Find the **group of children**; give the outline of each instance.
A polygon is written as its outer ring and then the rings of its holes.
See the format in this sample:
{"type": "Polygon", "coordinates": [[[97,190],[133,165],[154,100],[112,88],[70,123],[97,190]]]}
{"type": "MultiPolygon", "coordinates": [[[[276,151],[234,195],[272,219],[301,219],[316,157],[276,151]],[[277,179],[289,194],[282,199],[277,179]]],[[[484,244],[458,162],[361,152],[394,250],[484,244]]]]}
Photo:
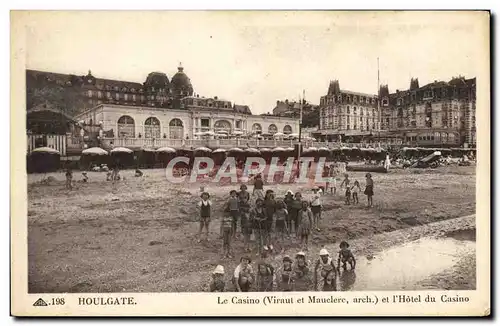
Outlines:
{"type": "MultiPolygon", "coordinates": [[[[232,285],[235,292],[248,292],[252,291],[259,292],[284,291],[317,291],[319,287],[323,291],[337,291],[337,279],[340,275],[341,265],[343,270],[347,271],[347,264],[351,265],[349,270],[353,271],[356,266],[356,261],[346,241],[340,242],[340,249],[336,266],[333,259],[325,248],[321,249],[313,269],[309,261],[307,260],[305,252],[301,251],[295,255],[295,263],[289,255],[284,255],[282,261],[282,265],[276,270],[270,261],[260,260],[257,264],[257,268],[255,273],[251,264],[252,260],[249,256],[244,256],[240,258],[240,262],[237,266],[231,278],[232,285]]],[[[212,273],[211,279],[208,285],[207,290],[211,292],[223,292],[230,291],[230,287],[226,286],[226,281],[224,267],[219,264],[212,273]]]]}
{"type": "MultiPolygon", "coordinates": [[[[235,190],[230,190],[230,196],[223,208],[223,215],[220,228],[220,233],[223,240],[224,257],[232,258],[231,244],[232,240],[242,235],[244,244],[244,250],[250,253],[250,237],[254,235],[257,256],[266,251],[274,251],[273,242],[284,244],[285,238],[294,235],[301,240],[301,244],[307,249],[310,235],[313,229],[320,230],[321,206],[320,188],[316,187],[312,189],[313,194],[309,200],[303,198],[301,192],[288,191],[283,199],[276,199],[274,191],[270,189],[264,193],[262,186],[259,182],[261,178],[257,177],[252,197],[248,191],[246,185],[241,185],[239,193],[235,190]],[[250,197],[256,198],[253,202],[250,197]]],[[[202,234],[204,229],[208,240],[209,227],[213,208],[209,193],[203,192],[198,205],[200,220],[198,236],[198,242],[202,242],[202,234]]]]}
{"type": "MultiPolygon", "coordinates": [[[[351,186],[351,181],[348,174],[346,173],[340,187],[342,188],[345,186],[345,205],[355,204],[359,204],[359,199],[358,195],[361,191],[359,180],[355,180],[351,186]]],[[[373,188],[373,181],[371,173],[366,173],[365,177],[366,179],[366,186],[364,192],[367,197],[367,203],[368,207],[373,207],[373,197],[374,193],[373,188]]],[[[336,194],[336,181],[335,177],[331,177],[327,185],[327,189],[331,189],[331,193],[336,194]]]]}
{"type": "MultiPolygon", "coordinates": [[[[255,237],[255,247],[257,256],[265,252],[274,250],[274,244],[281,243],[281,250],[284,251],[285,237],[289,238],[293,236],[300,240],[300,245],[307,250],[311,233],[315,231],[321,231],[322,197],[323,187],[314,186],[311,194],[304,198],[301,192],[294,193],[289,189],[283,199],[277,199],[273,189],[268,189],[264,193],[262,175],[257,175],[254,180],[254,188],[251,196],[246,185],[241,185],[239,191],[231,190],[229,198],[223,206],[223,215],[220,227],[220,234],[223,241],[223,254],[225,258],[233,258],[231,244],[233,240],[242,236],[245,251],[251,252],[250,243],[251,236],[255,237]]],[[[208,192],[203,191],[198,205],[200,220],[198,238],[198,242],[202,242],[202,234],[205,229],[205,239],[208,239],[210,221],[211,221],[213,205],[208,192]]],[[[351,204],[351,195],[353,204],[359,203],[358,194],[361,190],[358,180],[352,186],[347,173],[340,187],[345,187],[345,198],[346,204],[351,204]]],[[[370,173],[366,173],[366,188],[364,192],[368,198],[368,205],[372,206],[373,186],[373,181],[370,173]]],[[[326,187],[332,186],[332,194],[336,191],[335,184],[330,182],[326,187]]]]}

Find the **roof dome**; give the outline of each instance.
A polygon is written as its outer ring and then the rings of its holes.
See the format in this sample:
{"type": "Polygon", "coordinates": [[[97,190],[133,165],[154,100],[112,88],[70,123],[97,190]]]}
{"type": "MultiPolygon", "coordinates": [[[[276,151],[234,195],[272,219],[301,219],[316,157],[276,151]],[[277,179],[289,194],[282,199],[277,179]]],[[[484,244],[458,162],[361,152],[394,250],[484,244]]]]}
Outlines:
{"type": "Polygon", "coordinates": [[[188,96],[192,96],[193,94],[193,88],[190,79],[183,71],[183,67],[179,64],[178,71],[171,79],[172,91],[175,97],[176,96],[183,97],[188,96]]]}
{"type": "Polygon", "coordinates": [[[146,86],[153,86],[162,88],[166,88],[169,84],[168,76],[164,73],[158,72],[151,72],[147,77],[147,78],[144,84],[146,86]]]}

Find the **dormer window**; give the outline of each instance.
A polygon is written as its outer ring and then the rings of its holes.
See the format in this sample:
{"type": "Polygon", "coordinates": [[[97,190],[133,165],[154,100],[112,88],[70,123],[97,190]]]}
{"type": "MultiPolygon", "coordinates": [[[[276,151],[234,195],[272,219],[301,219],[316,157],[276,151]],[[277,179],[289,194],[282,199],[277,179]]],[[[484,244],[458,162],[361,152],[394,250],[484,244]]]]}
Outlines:
{"type": "Polygon", "coordinates": [[[384,98],[382,101],[382,105],[384,106],[388,106],[388,99],[384,98]]]}

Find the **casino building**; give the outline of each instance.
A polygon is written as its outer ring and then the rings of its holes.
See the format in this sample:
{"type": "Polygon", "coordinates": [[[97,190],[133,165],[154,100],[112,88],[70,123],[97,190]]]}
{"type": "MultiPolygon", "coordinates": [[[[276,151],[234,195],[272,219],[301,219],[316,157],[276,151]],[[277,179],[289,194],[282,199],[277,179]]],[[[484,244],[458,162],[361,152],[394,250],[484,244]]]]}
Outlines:
{"type": "MultiPolygon", "coordinates": [[[[180,64],[170,81],[165,73],[155,72],[150,73],[143,84],[134,82],[95,78],[90,71],[84,76],[66,75],[27,70],[27,94],[28,112],[32,106],[40,107],[40,103],[50,103],[50,107],[58,107],[65,116],[69,116],[81,126],[86,139],[107,139],[109,143],[128,145],[132,147],[159,146],[167,144],[166,140],[207,139],[222,138],[227,140],[241,137],[270,136],[280,133],[287,134],[298,133],[299,125],[298,118],[269,115],[254,115],[247,105],[239,105],[217,97],[205,97],[195,94],[193,85],[180,64]]],[[[37,124],[29,123],[29,126],[37,124]]]]}

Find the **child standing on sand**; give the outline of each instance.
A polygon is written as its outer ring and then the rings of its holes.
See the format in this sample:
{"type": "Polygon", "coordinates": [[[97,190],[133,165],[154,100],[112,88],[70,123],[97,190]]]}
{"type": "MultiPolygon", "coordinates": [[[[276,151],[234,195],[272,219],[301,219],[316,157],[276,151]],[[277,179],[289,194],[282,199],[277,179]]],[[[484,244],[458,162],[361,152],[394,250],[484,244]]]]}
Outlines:
{"type": "Polygon", "coordinates": [[[231,243],[232,233],[233,219],[231,215],[229,205],[226,205],[223,215],[221,223],[221,230],[223,242],[223,248],[224,254],[223,254],[225,258],[232,258],[231,251],[231,243]]]}
{"type": "Polygon", "coordinates": [[[65,174],[66,178],[66,189],[72,190],[72,181],[73,175],[72,171],[70,167],[68,167],[65,174]]]}
{"type": "Polygon", "coordinates": [[[200,215],[200,222],[198,236],[198,242],[201,242],[201,234],[204,227],[205,227],[206,231],[206,240],[208,240],[209,228],[210,220],[211,218],[212,202],[209,200],[210,196],[208,192],[203,192],[201,195],[201,199],[197,206],[198,206],[199,211],[200,215]]]}
{"type": "Polygon", "coordinates": [[[359,203],[358,194],[361,191],[359,182],[356,180],[355,182],[354,180],[354,184],[351,188],[353,203],[353,204],[357,204],[359,203]]]}
{"type": "Polygon", "coordinates": [[[282,247],[283,246],[285,233],[288,234],[287,224],[288,216],[288,211],[286,210],[286,206],[284,202],[285,201],[279,200],[277,203],[277,209],[275,213],[276,227],[277,238],[280,238],[281,242],[282,247]]]}
{"type": "Polygon", "coordinates": [[[244,246],[246,251],[250,251],[249,242],[250,244],[250,237],[252,233],[252,227],[250,217],[250,195],[247,190],[247,186],[243,184],[240,187],[240,191],[238,195],[239,201],[241,228],[241,232],[244,238],[244,246]]]}
{"type": "Polygon", "coordinates": [[[313,228],[320,232],[321,207],[322,209],[321,199],[321,195],[322,191],[316,186],[312,188],[313,194],[313,195],[311,199],[311,210],[313,214],[313,228]]]}
{"type": "Polygon", "coordinates": [[[373,187],[373,180],[370,173],[367,173],[366,176],[366,187],[364,193],[367,197],[368,201],[368,207],[374,206],[373,205],[373,198],[372,198],[374,194],[373,187]]]}
{"type": "Polygon", "coordinates": [[[341,189],[345,184],[346,189],[345,194],[345,203],[346,205],[350,205],[350,201],[351,193],[349,176],[347,173],[344,175],[345,177],[341,185],[341,189]]]}
{"type": "Polygon", "coordinates": [[[240,209],[239,204],[239,200],[237,196],[237,191],[235,190],[231,190],[230,193],[230,197],[226,203],[226,206],[224,210],[228,211],[232,219],[232,236],[235,237],[236,235],[236,231],[239,214],[240,209]]]}
{"type": "Polygon", "coordinates": [[[298,232],[301,238],[301,242],[302,246],[306,246],[305,247],[306,252],[308,249],[308,242],[309,236],[311,232],[312,222],[313,216],[312,218],[312,213],[309,207],[308,201],[304,200],[302,202],[302,207],[300,211],[299,212],[299,230],[298,232]]]}

